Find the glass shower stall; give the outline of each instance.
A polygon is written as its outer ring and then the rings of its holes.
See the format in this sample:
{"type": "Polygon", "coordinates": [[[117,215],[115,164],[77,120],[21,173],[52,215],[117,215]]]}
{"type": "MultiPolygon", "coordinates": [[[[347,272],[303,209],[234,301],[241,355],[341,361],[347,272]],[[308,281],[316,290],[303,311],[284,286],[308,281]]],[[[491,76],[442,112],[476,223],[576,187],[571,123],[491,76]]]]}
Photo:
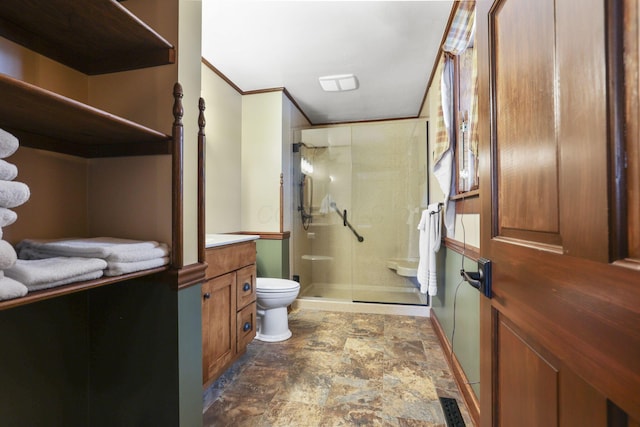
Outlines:
{"type": "Polygon", "coordinates": [[[294,146],[293,177],[295,201],[293,240],[292,272],[301,285],[300,298],[358,302],[418,305],[427,305],[427,296],[420,293],[416,277],[418,257],[418,233],[417,226],[421,212],[428,200],[426,174],[427,127],[425,120],[415,120],[338,126],[303,130],[301,141],[294,146]]]}

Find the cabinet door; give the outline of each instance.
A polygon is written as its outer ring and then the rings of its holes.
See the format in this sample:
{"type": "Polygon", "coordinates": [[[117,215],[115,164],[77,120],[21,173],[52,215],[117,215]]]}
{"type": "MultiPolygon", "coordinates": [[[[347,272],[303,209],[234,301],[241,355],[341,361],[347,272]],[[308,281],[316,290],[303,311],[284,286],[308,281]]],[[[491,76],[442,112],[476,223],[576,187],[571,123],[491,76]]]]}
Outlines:
{"type": "Polygon", "coordinates": [[[236,273],[230,273],[207,281],[202,287],[203,372],[203,384],[212,379],[217,378],[232,362],[236,353],[236,273]]]}
{"type": "Polygon", "coordinates": [[[256,300],[256,267],[254,263],[237,271],[237,308],[240,310],[248,304],[256,300]]]}

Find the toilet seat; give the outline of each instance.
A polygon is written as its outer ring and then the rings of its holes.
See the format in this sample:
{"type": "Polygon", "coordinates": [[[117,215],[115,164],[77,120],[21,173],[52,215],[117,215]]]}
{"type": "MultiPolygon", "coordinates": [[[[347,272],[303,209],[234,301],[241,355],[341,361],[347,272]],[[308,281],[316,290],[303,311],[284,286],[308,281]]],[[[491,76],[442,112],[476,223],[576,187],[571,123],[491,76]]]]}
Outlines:
{"type": "Polygon", "coordinates": [[[291,280],[284,279],[260,278],[256,278],[256,290],[262,292],[266,293],[287,292],[297,290],[299,289],[300,285],[299,283],[291,280]]]}

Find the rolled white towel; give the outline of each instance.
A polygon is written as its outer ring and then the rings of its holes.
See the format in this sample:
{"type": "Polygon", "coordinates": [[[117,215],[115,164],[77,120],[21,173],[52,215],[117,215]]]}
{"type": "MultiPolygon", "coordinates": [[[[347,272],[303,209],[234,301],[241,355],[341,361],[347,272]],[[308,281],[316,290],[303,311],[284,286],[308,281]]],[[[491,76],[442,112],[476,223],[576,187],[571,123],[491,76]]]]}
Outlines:
{"type": "Polygon", "coordinates": [[[16,263],[17,255],[15,250],[11,244],[4,240],[0,240],[0,270],[5,270],[12,267],[16,263]]]}
{"type": "Polygon", "coordinates": [[[17,177],[18,171],[17,166],[4,160],[0,159],[0,180],[12,181],[17,177]]]}
{"type": "Polygon", "coordinates": [[[160,243],[153,241],[143,241],[105,237],[98,237],[94,238],[77,238],[48,240],[28,239],[23,240],[16,245],[21,259],[29,258],[22,253],[39,254],[37,258],[61,256],[78,257],[99,258],[107,260],[112,256],[133,251],[140,251],[152,249],[158,247],[160,243]]]}
{"type": "Polygon", "coordinates": [[[17,220],[17,216],[16,212],[10,209],[6,208],[0,207],[0,227],[3,227],[8,226],[12,224],[17,220]]]}
{"type": "Polygon", "coordinates": [[[2,277],[0,280],[0,300],[7,300],[16,298],[24,296],[28,293],[28,288],[23,284],[15,280],[8,277],[2,277]]]}
{"type": "Polygon", "coordinates": [[[30,198],[30,190],[28,186],[22,182],[8,181],[0,181],[0,207],[13,208],[23,204],[30,198]]]}
{"type": "Polygon", "coordinates": [[[18,149],[19,145],[19,141],[15,136],[8,132],[0,128],[0,159],[2,159],[11,156],[18,149]]]}
{"type": "Polygon", "coordinates": [[[107,262],[101,259],[93,258],[56,257],[38,260],[26,260],[18,259],[14,266],[5,270],[5,276],[15,279],[26,285],[29,290],[37,290],[88,279],[87,277],[94,278],[98,278],[103,275],[103,271],[107,266],[107,262]],[[96,277],[95,273],[99,273],[96,277]]]}
{"type": "Polygon", "coordinates": [[[169,258],[166,257],[136,262],[109,262],[108,267],[104,272],[105,276],[116,276],[163,266],[169,264],[169,258]]]}

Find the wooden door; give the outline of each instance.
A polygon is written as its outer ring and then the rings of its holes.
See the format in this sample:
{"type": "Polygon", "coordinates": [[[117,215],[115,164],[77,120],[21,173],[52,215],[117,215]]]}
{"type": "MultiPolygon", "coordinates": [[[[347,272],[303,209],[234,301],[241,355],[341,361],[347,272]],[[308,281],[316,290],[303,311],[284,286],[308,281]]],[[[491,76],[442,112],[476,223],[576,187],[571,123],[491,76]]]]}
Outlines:
{"type": "Polygon", "coordinates": [[[477,38],[479,73],[479,114],[482,221],[481,254],[493,263],[493,298],[481,298],[481,425],[486,426],[637,426],[640,419],[640,297],[638,185],[637,87],[637,0],[481,0],[477,2],[477,38]]]}
{"type": "Polygon", "coordinates": [[[202,319],[203,341],[202,345],[203,353],[203,384],[207,385],[214,380],[233,362],[236,352],[236,273],[232,272],[206,281],[202,287],[202,319]]]}

